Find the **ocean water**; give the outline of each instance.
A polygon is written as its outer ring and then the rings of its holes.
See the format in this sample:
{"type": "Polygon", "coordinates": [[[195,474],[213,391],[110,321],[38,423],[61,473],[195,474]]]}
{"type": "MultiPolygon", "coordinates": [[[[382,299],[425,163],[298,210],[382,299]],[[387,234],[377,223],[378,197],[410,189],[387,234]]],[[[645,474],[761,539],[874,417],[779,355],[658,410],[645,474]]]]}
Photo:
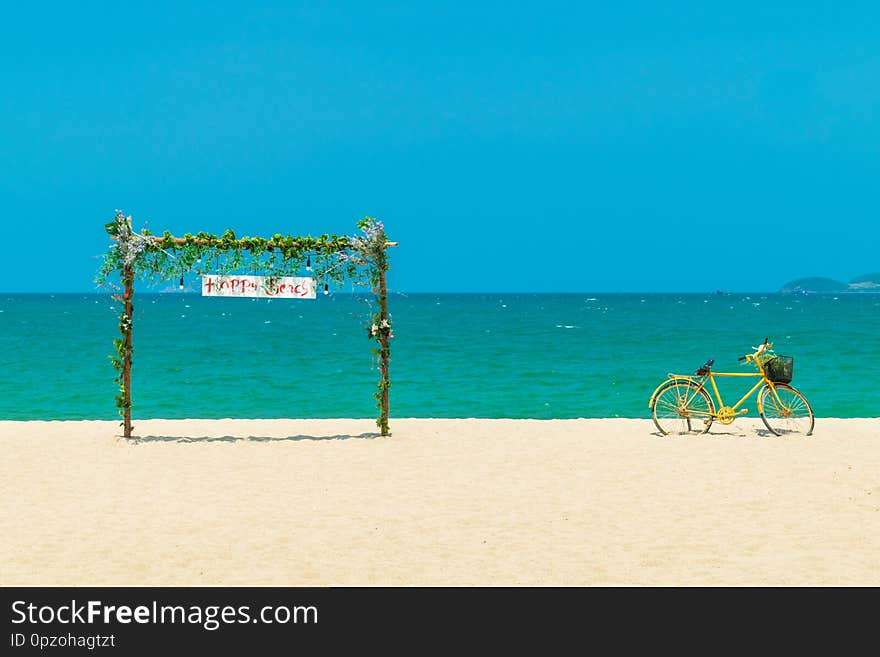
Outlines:
{"type": "MultiPolygon", "coordinates": [[[[649,417],[647,398],[668,372],[689,373],[711,357],[717,371],[747,371],[736,359],[769,335],[777,352],[795,357],[794,385],[807,395],[818,417],[880,417],[880,295],[788,296],[765,294],[595,294],[520,294],[393,294],[389,301],[393,319],[391,417],[573,418],[584,417],[649,417]]],[[[133,380],[134,418],[180,418],[375,417],[373,394],[378,375],[365,328],[369,312],[364,300],[338,293],[312,301],[221,299],[179,294],[137,294],[133,380]]],[[[0,295],[0,419],[116,419],[114,374],[109,359],[118,318],[106,295],[5,295],[0,295]]],[[[719,382],[726,403],[734,403],[749,388],[748,380],[727,379],[719,382]]]]}

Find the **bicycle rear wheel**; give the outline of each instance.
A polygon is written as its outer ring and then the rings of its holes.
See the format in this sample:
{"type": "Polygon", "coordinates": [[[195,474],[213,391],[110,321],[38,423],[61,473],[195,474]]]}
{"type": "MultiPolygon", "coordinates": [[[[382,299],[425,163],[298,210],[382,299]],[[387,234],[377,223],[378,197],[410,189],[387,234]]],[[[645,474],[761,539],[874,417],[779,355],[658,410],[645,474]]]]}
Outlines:
{"type": "Polygon", "coordinates": [[[788,384],[773,384],[775,394],[769,385],[765,386],[760,393],[759,402],[763,422],[773,434],[779,436],[791,434],[811,435],[814,427],[814,419],[813,412],[806,398],[798,391],[788,384]]]}
{"type": "Polygon", "coordinates": [[[713,420],[714,406],[710,397],[704,389],[693,382],[685,381],[671,381],[658,391],[651,406],[652,418],[656,427],[663,435],[692,433],[701,434],[708,432],[713,420]]]}

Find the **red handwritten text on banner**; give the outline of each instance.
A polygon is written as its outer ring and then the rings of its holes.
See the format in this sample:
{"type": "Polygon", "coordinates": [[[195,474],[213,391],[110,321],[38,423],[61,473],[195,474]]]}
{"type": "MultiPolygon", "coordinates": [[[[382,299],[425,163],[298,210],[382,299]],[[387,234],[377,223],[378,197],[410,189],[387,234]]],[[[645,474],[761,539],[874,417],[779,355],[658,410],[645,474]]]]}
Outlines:
{"type": "Polygon", "coordinates": [[[202,296],[279,298],[292,299],[316,299],[316,286],[314,278],[304,277],[274,277],[239,275],[202,275],[202,296]]]}

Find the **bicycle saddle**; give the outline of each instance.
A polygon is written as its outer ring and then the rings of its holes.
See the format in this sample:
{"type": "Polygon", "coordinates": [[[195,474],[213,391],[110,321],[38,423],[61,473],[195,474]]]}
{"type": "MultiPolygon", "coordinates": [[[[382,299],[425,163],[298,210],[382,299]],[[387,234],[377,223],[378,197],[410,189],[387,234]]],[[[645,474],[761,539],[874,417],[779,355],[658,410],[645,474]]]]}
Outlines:
{"type": "Polygon", "coordinates": [[[709,359],[705,364],[696,370],[695,375],[700,376],[704,376],[709,374],[714,363],[714,359],[709,359]]]}

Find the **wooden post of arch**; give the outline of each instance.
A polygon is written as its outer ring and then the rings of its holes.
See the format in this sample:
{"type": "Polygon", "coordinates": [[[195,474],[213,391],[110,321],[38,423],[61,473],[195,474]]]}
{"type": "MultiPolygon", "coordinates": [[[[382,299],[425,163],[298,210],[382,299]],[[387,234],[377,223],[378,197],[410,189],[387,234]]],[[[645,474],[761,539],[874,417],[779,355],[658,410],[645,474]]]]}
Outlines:
{"type": "MultiPolygon", "coordinates": [[[[390,358],[388,332],[380,331],[380,367],[382,386],[381,398],[380,402],[381,406],[380,424],[382,436],[389,435],[388,423],[389,419],[389,393],[390,381],[389,372],[390,358]]],[[[383,247],[380,266],[379,291],[380,323],[384,323],[388,321],[387,285],[386,280],[387,247],[383,247]]]]}
{"type": "Polygon", "coordinates": [[[133,310],[134,274],[133,265],[125,265],[123,273],[124,293],[124,310],[129,326],[128,330],[125,335],[122,373],[124,390],[123,396],[124,410],[124,438],[130,438],[132,433],[131,412],[131,378],[133,341],[132,337],[133,325],[133,310]]]}

